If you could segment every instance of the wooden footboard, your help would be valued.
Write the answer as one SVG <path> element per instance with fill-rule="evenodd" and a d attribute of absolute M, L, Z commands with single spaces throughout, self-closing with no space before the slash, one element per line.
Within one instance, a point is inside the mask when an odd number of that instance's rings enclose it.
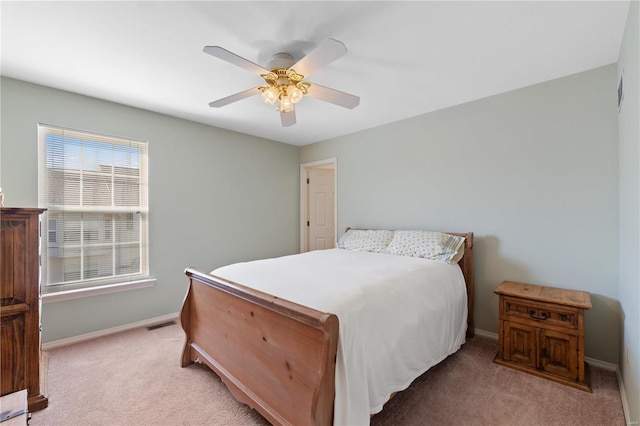
<path fill-rule="evenodd" d="M 338 337 L 338 319 L 335 315 L 321 312 L 187 267 L 185 273 L 191 280 L 179 319 L 187 337 L 181 360 L 183 368 L 195 361 L 205 363 L 219 375 L 236 399 L 259 411 L 273 425 L 331 425 L 333 417 L 335 366 Z"/>

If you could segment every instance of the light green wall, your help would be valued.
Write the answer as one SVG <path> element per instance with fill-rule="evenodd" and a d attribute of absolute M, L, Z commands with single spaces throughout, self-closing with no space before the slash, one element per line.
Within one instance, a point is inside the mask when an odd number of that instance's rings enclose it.
<path fill-rule="evenodd" d="M 619 289 L 622 313 L 621 322 L 623 338 L 618 362 L 620 366 L 628 402 L 629 420 L 637 424 L 640 420 L 640 260 L 640 104 L 639 96 L 640 90 L 640 3 L 633 1 L 630 5 L 617 71 L 618 81 L 624 70 L 624 99 L 618 116 L 620 173 L 620 285 Z"/>
<path fill-rule="evenodd" d="M 618 281 L 619 213 L 616 96 L 616 65 L 612 65 L 342 137 L 299 148 L 2 77 L 2 118 L 0 180 L 10 206 L 37 206 L 36 124 L 40 122 L 106 133 L 150 141 L 150 190 L 151 272 L 159 281 L 154 288 L 43 305 L 44 341 L 51 341 L 177 312 L 186 288 L 183 267 L 192 266 L 207 270 L 230 262 L 293 253 L 298 250 L 299 164 L 334 157 L 338 159 L 338 228 L 349 226 L 436 229 L 476 232 L 476 327 L 497 332 L 497 299 L 492 290 L 505 278 L 591 291 L 594 308 L 587 312 L 587 356 L 616 364 L 620 362 L 621 313 Z"/>
<path fill-rule="evenodd" d="M 502 280 L 513 280 L 590 291 L 594 308 L 586 313 L 586 356 L 616 364 L 619 358 L 620 310 L 618 299 L 618 169 L 616 95 L 616 64 L 593 70 L 303 147 L 301 151 L 301 163 L 336 157 L 338 182 L 338 224 L 340 231 L 348 226 L 383 228 L 408 228 L 475 232 L 476 328 L 497 333 L 498 298 L 492 291 Z"/>
<path fill-rule="evenodd" d="M 50 303 L 43 306 L 43 341 L 48 342 L 178 312 L 186 291 L 187 280 L 183 273 L 184 267 L 191 266 L 207 270 L 232 262 L 295 253 L 299 247 L 299 148 L 104 101 L 6 78 L 1 79 L 1 140 L 0 181 L 8 206 L 37 207 L 37 122 L 149 141 L 150 272 L 157 280 L 156 287 L 62 302 Z"/>

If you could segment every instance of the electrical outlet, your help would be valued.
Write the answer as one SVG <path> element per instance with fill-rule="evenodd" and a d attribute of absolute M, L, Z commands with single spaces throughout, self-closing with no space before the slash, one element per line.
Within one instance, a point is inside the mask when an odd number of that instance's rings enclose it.
<path fill-rule="evenodd" d="M 627 366 L 628 368 L 630 361 L 629 350 L 629 346 L 627 345 L 625 345 L 625 366 Z"/>

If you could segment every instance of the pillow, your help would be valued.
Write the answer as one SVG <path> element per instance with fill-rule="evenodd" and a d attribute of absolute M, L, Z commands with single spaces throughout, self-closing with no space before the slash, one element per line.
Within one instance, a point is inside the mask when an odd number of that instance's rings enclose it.
<path fill-rule="evenodd" d="M 439 232 L 423 231 L 396 231 L 394 237 L 387 247 L 385 252 L 391 254 L 423 258 L 440 261 L 452 264 L 459 262 L 464 253 L 464 237 L 451 235 Z"/>
<path fill-rule="evenodd" d="M 350 229 L 342 236 L 338 242 L 337 247 L 343 249 L 374 252 L 380 253 L 384 252 L 394 235 L 394 231 L 384 230 L 362 230 Z"/>

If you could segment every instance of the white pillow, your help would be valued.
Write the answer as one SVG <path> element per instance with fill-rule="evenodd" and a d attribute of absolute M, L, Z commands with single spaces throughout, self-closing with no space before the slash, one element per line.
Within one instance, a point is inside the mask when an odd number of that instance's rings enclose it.
<path fill-rule="evenodd" d="M 464 253 L 464 237 L 451 235 L 445 233 L 428 231 L 396 231 L 394 237 L 387 247 L 385 252 L 391 254 L 423 258 L 446 262 L 452 264 L 459 262 Z"/>
<path fill-rule="evenodd" d="M 384 230 L 362 230 L 350 229 L 342 236 L 338 242 L 337 247 L 343 249 L 374 252 L 380 253 L 384 252 L 394 235 L 394 231 Z"/>

